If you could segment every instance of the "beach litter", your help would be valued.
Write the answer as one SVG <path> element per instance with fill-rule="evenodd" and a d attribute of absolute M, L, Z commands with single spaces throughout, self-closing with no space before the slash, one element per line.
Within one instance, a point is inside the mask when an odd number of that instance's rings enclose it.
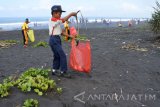
<path fill-rule="evenodd" d="M 0 48 L 9 48 L 11 46 L 17 44 L 15 43 L 19 43 L 15 40 L 0 40 Z"/>
<path fill-rule="evenodd" d="M 93 39 L 93 40 L 97 38 L 92 37 L 91 39 Z"/>
<path fill-rule="evenodd" d="M 156 47 L 159 49 L 160 49 L 160 47 Z"/>
<path fill-rule="evenodd" d="M 160 46 L 157 44 L 153 44 L 152 47 L 155 48 L 160 49 Z"/>
<path fill-rule="evenodd" d="M 121 47 L 123 49 L 130 50 L 134 50 L 144 52 L 145 52 L 149 50 L 146 48 L 141 48 L 140 46 L 133 43 L 128 43 L 130 44 L 126 44 Z"/>

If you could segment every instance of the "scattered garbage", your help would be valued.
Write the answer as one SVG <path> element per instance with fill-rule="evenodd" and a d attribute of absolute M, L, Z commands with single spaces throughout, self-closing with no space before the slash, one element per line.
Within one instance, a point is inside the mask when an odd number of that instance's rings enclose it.
<path fill-rule="evenodd" d="M 15 40 L 0 40 L 0 48 L 9 48 L 11 46 L 16 44 L 18 42 Z"/>
<path fill-rule="evenodd" d="M 160 49 L 160 47 L 156 47 L 159 49 Z"/>
<path fill-rule="evenodd" d="M 126 44 L 126 42 L 122 42 L 122 44 Z"/>
<path fill-rule="evenodd" d="M 145 52 L 149 50 L 146 48 L 141 48 L 140 46 L 133 43 L 128 43 L 130 44 L 126 44 L 121 47 L 123 49 L 130 50 L 134 50 L 144 52 Z"/>
<path fill-rule="evenodd" d="M 94 37 L 90 38 L 94 40 L 96 38 Z"/>

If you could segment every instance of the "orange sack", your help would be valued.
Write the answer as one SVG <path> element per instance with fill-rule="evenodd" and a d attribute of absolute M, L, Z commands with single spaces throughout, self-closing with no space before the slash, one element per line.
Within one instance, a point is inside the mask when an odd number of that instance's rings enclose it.
<path fill-rule="evenodd" d="M 75 27 L 71 27 L 70 30 L 70 35 L 74 36 L 75 38 L 77 34 L 76 28 L 75 30 Z"/>
<path fill-rule="evenodd" d="M 70 68 L 76 71 L 88 73 L 90 73 L 91 69 L 91 52 L 90 41 L 79 41 L 78 45 L 76 45 L 76 43 L 75 39 L 72 39 L 71 44 L 71 48 L 70 57 L 69 64 Z"/>

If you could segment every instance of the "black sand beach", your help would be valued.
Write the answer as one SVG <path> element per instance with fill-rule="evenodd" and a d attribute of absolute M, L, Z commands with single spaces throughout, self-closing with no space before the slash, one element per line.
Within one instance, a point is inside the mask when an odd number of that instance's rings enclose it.
<path fill-rule="evenodd" d="M 84 30 L 86 29 L 80 29 L 80 34 L 85 34 L 91 40 L 92 56 L 92 65 L 91 76 L 81 73 L 76 72 L 69 69 L 69 71 L 74 78 L 69 79 L 65 78 L 60 78 L 60 82 L 57 77 L 50 75 L 52 79 L 56 80 L 58 85 L 63 88 L 63 93 L 60 95 L 56 95 L 53 93 L 48 93 L 48 95 L 39 96 L 32 92 L 28 93 L 23 93 L 16 88 L 11 88 L 11 93 L 8 97 L 4 98 L 0 98 L 0 107 L 22 107 L 23 101 L 27 98 L 37 98 L 41 107 L 145 107 L 159 107 L 160 105 L 160 43 L 156 42 L 154 38 L 156 37 L 148 28 L 142 27 L 133 27 L 129 28 L 95 28 Z M 17 44 L 5 49 L 0 49 L 0 81 L 7 77 L 16 73 L 19 74 L 31 67 L 39 68 L 43 66 L 45 68 L 51 68 L 53 56 L 50 47 L 46 48 L 43 47 L 35 48 L 32 47 L 34 43 L 30 43 L 28 48 L 23 48 L 22 41 L 22 36 L 21 31 L 0 31 L 0 40 L 16 40 L 21 42 Z M 36 30 L 35 33 L 36 43 L 40 40 L 44 41 L 48 41 L 49 37 L 48 34 L 48 30 Z M 138 50 L 132 49 L 122 49 L 122 45 L 123 46 L 130 43 L 137 45 L 141 48 L 148 49 L 145 51 Z M 70 43 L 63 42 L 63 47 L 66 53 L 69 59 Z M 83 94 L 77 97 L 80 101 L 74 99 L 74 95 L 75 96 L 79 94 Z M 108 96 L 116 95 L 113 99 Z M 118 95 L 118 98 L 115 97 Z"/>

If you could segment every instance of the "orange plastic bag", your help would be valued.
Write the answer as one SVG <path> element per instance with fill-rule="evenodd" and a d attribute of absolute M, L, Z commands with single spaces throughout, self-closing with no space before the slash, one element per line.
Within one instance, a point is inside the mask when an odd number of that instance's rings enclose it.
<path fill-rule="evenodd" d="M 88 73 L 90 73 L 91 67 L 91 54 L 90 41 L 79 41 L 78 45 L 76 45 L 76 43 L 74 39 L 72 39 L 71 44 L 71 48 L 70 57 L 69 64 L 70 68 L 76 71 Z"/>
<path fill-rule="evenodd" d="M 76 28 L 75 30 L 75 27 L 71 27 L 70 30 L 70 35 L 74 36 L 75 38 L 77 34 Z"/>

